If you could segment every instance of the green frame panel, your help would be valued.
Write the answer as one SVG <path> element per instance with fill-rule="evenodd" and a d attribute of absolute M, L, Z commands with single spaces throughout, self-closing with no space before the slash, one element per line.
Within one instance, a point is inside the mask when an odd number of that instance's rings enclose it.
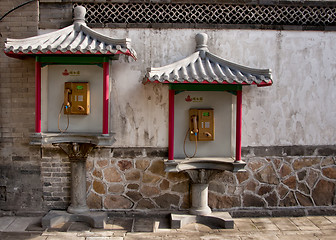
<path fill-rule="evenodd" d="M 101 55 L 103 56 L 91 55 L 46 55 L 42 56 L 36 56 L 36 60 L 37 62 L 41 62 L 42 65 L 52 65 L 56 64 L 69 65 L 100 65 L 105 62 L 107 62 L 110 60 L 114 60 L 118 58 L 118 56 L 117 55 L 113 56 L 107 56 Z"/>
<path fill-rule="evenodd" d="M 173 90 L 177 93 L 185 91 L 227 91 L 231 93 L 236 95 L 236 92 L 240 90 L 241 92 L 242 88 L 242 85 L 234 84 L 189 84 L 185 83 L 187 84 L 169 84 L 169 89 Z"/>

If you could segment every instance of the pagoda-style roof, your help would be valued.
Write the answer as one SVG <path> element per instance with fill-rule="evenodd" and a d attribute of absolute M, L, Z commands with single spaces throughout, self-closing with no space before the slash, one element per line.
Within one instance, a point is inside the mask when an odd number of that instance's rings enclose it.
<path fill-rule="evenodd" d="M 124 54 L 132 57 L 136 60 L 136 52 L 131 46 L 131 40 L 127 38 L 125 39 L 114 39 L 99 33 L 86 26 L 85 20 L 86 8 L 79 6 L 74 9 L 74 23 L 68 27 L 49 33 L 33 37 L 22 39 L 7 39 L 4 50 L 7 55 L 13 57 L 22 57 L 26 55 L 57 54 L 82 54 L 91 55 L 93 54 L 108 55 Z"/>
<path fill-rule="evenodd" d="M 267 86 L 273 83 L 270 69 L 259 69 L 251 68 L 236 64 L 223 59 L 208 51 L 207 40 L 208 36 L 204 33 L 196 35 L 196 52 L 185 58 L 172 64 L 161 67 L 153 68 L 148 69 L 143 83 L 149 82 L 160 83 L 194 83 L 198 84 L 203 83 L 230 84 L 250 85 Z"/>

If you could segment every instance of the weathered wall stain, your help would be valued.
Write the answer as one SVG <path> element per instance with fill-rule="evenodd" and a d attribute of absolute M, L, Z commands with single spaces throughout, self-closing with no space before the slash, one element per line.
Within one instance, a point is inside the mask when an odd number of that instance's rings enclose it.
<path fill-rule="evenodd" d="M 119 110 L 113 113 L 119 117 L 124 114 L 126 118 L 134 118 L 133 126 L 138 127 L 139 139 L 134 141 L 131 125 L 125 127 L 114 122 L 117 126 L 114 130 L 117 136 L 116 146 L 145 146 L 149 145 L 161 147 L 167 146 L 168 91 L 167 86 L 156 84 L 141 85 L 140 80 L 145 76 L 146 68 L 163 66 L 182 59 L 194 52 L 195 46 L 194 36 L 198 33 L 204 31 L 209 35 L 208 47 L 212 52 L 230 61 L 255 68 L 272 68 L 274 82 L 273 86 L 265 88 L 249 87 L 243 87 L 243 131 L 242 142 L 243 146 L 302 145 L 323 145 L 334 144 L 336 136 L 329 129 L 335 129 L 336 112 L 328 110 L 333 108 L 332 102 L 336 101 L 335 96 L 332 91 L 336 86 L 335 78 L 336 74 L 336 48 L 332 41 L 335 37 L 335 32 L 316 32 L 249 30 L 217 30 L 212 29 L 200 30 L 186 29 L 182 30 L 172 29 L 159 30 L 149 29 L 128 29 L 126 33 L 123 29 L 96 29 L 106 34 L 115 37 L 131 37 L 133 45 L 138 54 L 138 61 L 126 64 L 121 60 L 112 63 L 112 74 L 114 81 L 115 89 L 111 94 L 115 104 L 118 104 Z M 125 111 L 127 104 L 134 110 L 128 115 Z M 144 139 L 146 131 L 151 141 Z M 112 116 L 113 121 L 121 121 Z"/>

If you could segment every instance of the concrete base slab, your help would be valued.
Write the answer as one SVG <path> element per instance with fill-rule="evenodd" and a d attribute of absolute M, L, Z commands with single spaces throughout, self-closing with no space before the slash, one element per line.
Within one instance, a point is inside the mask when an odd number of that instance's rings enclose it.
<path fill-rule="evenodd" d="M 49 228 L 53 228 L 63 223 L 70 222 L 84 222 L 89 224 L 93 228 L 98 228 L 103 229 L 105 226 L 107 218 L 107 214 L 103 212 L 90 212 L 79 214 L 71 214 L 65 211 L 58 211 L 52 210 L 42 218 L 42 228 L 44 229 Z"/>
<path fill-rule="evenodd" d="M 228 212 L 214 212 L 207 215 L 200 215 L 178 214 L 171 214 L 171 228 L 173 229 L 177 229 L 181 228 L 186 225 L 192 223 L 200 223 L 202 224 L 216 226 L 225 229 L 233 229 L 234 227 L 234 222 L 232 218 Z"/>

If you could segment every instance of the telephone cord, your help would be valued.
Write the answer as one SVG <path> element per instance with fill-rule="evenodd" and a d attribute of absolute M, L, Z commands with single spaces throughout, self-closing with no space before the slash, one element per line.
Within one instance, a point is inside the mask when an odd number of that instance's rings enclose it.
<path fill-rule="evenodd" d="M 189 156 L 186 152 L 186 143 L 187 137 L 190 131 L 190 128 L 189 128 L 186 133 L 184 140 L 184 148 L 183 146 L 184 153 L 187 158 L 191 158 L 195 157 L 195 156 L 197 152 L 197 135 L 195 135 L 195 150 L 193 155 L 191 156 Z"/>
<path fill-rule="evenodd" d="M 60 126 L 60 120 L 62 111 L 64 107 L 64 103 L 63 103 L 59 112 L 58 119 L 58 128 L 61 133 L 63 133 L 68 129 L 69 125 L 69 114 L 67 114 L 67 125 L 65 129 L 61 129 Z"/>

